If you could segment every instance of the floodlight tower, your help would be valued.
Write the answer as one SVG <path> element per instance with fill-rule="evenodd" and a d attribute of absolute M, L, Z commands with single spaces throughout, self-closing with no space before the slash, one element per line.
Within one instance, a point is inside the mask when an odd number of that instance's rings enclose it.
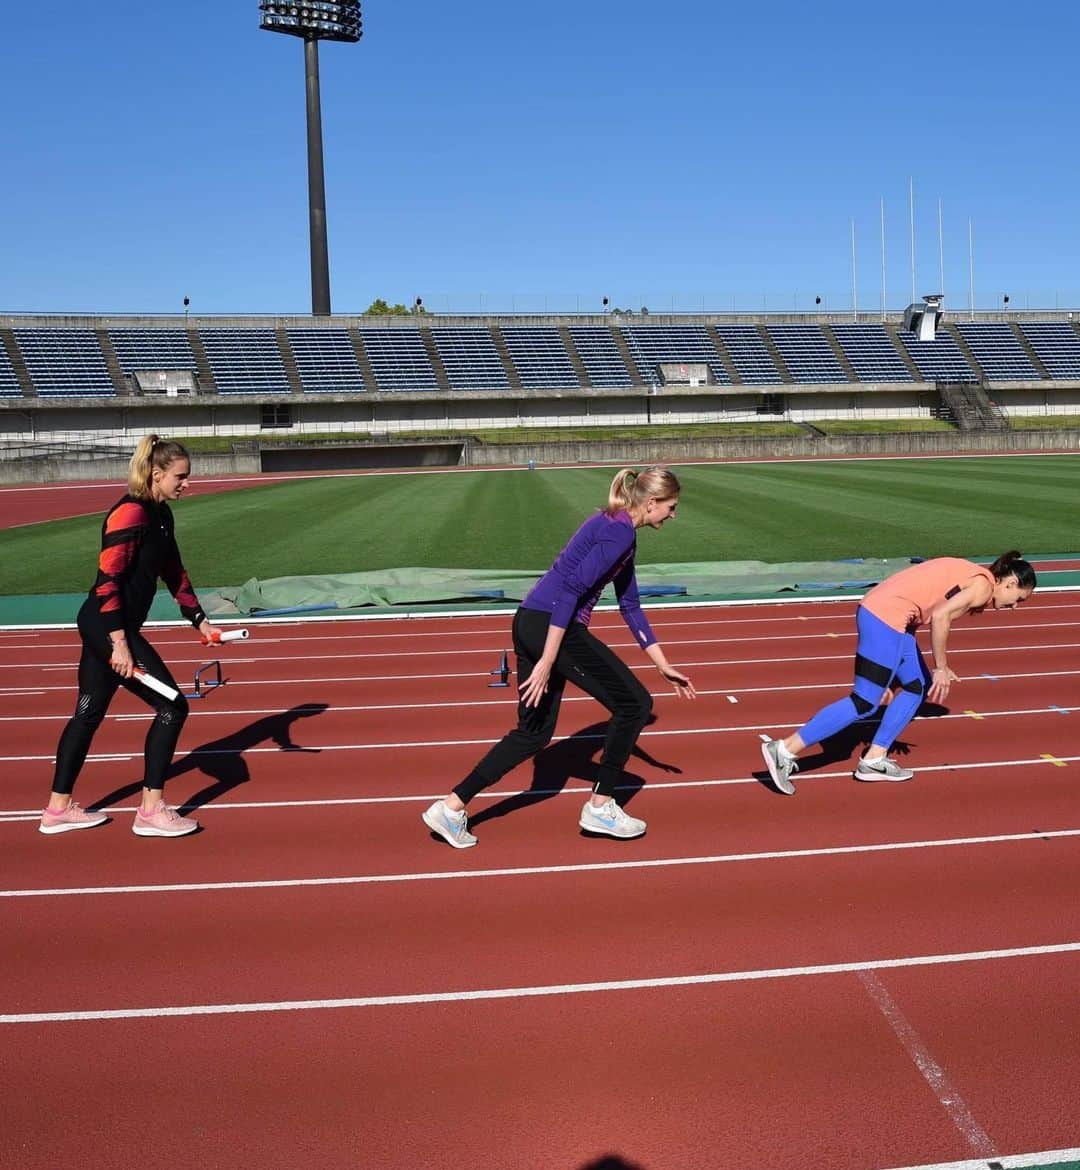
<path fill-rule="evenodd" d="M 312 299 L 312 314 L 330 315 L 330 294 L 318 57 L 318 41 L 327 40 L 355 43 L 362 37 L 360 0 L 260 0 L 260 28 L 304 39 L 306 95 L 310 252 Z"/>

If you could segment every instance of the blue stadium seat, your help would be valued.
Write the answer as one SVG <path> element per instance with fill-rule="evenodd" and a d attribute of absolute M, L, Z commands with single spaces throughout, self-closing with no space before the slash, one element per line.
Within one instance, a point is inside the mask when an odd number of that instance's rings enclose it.
<path fill-rule="evenodd" d="M 883 324 L 877 323 L 851 324 L 834 324 L 830 327 L 859 379 L 871 382 L 907 382 L 914 381 L 911 374 Z"/>
<path fill-rule="evenodd" d="M 714 384 L 730 384 L 731 380 L 716 348 L 704 327 L 696 325 L 647 326 L 625 325 L 620 328 L 638 369 L 640 384 L 658 384 L 660 379 L 657 367 L 662 363 L 705 363 L 708 367 Z"/>
<path fill-rule="evenodd" d="M 419 331 L 415 328 L 383 329 L 360 328 L 358 332 L 377 384 L 373 389 L 383 392 L 439 391 L 439 384 Z"/>
<path fill-rule="evenodd" d="M 500 330 L 515 369 L 524 389 L 565 388 L 579 388 L 580 381 L 557 327 L 525 327 L 507 326 Z"/>
<path fill-rule="evenodd" d="M 215 383 L 220 394 L 247 394 L 290 393 L 290 388 L 274 329 L 205 328 L 198 331 L 203 344 Z"/>
<path fill-rule="evenodd" d="M 347 330 L 335 328 L 288 328 L 286 334 L 305 393 L 352 393 L 365 391 L 363 375 Z"/>
<path fill-rule="evenodd" d="M 994 380 L 1033 380 L 1041 377 L 1010 327 L 1004 323 L 988 323 L 958 322 L 956 328 L 970 349 L 974 358 L 988 378 Z"/>
<path fill-rule="evenodd" d="M 719 325 L 716 330 L 724 345 L 742 383 L 775 385 L 782 383 L 782 378 L 762 337 L 754 326 L 735 325 L 731 326 Z"/>
<path fill-rule="evenodd" d="M 611 328 L 604 326 L 570 326 L 569 330 L 572 340 L 593 387 L 602 388 L 630 387 L 634 380 L 624 361 Z"/>
<path fill-rule="evenodd" d="M 819 325 L 792 325 L 770 324 L 767 330 L 795 383 L 826 383 L 849 382 L 848 378 Z"/>
<path fill-rule="evenodd" d="M 1021 331 L 1053 379 L 1080 379 L 1080 336 L 1072 324 L 1062 321 L 1061 322 L 1025 323 L 1021 325 Z"/>
<path fill-rule="evenodd" d="M 64 328 L 16 328 L 13 332 L 33 385 L 40 396 L 107 396 L 116 394 L 96 333 L 92 329 Z"/>

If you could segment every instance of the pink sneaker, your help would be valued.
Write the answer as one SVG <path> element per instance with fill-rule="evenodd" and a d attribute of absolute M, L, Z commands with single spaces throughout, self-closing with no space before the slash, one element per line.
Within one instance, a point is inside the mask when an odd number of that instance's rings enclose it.
<path fill-rule="evenodd" d="M 193 819 L 180 816 L 174 809 L 161 802 L 151 814 L 144 814 L 140 808 L 136 813 L 133 828 L 133 833 L 140 836 L 175 837 L 186 835 L 196 831 L 199 827 L 199 823 Z"/>
<path fill-rule="evenodd" d="M 73 800 L 63 812 L 51 812 L 47 807 L 43 812 L 39 826 L 39 831 L 44 834 L 57 834 L 69 831 L 93 827 L 103 824 L 109 819 L 107 814 L 103 812 L 89 813 Z"/>

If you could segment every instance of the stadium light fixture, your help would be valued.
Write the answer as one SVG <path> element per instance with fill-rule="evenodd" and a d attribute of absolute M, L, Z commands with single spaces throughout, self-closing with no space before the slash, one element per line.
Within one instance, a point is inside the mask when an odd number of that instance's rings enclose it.
<path fill-rule="evenodd" d="M 905 309 L 903 323 L 905 330 L 915 333 L 919 341 L 934 341 L 938 324 L 943 314 L 942 306 L 943 294 L 924 295 L 922 300 L 911 304 Z"/>
<path fill-rule="evenodd" d="M 318 56 L 318 41 L 325 40 L 354 43 L 362 37 L 361 0 L 260 0 L 260 29 L 300 37 L 304 42 L 306 94 L 309 206 L 309 225 L 311 264 L 312 312 L 317 315 L 330 315 L 330 293 Z"/>

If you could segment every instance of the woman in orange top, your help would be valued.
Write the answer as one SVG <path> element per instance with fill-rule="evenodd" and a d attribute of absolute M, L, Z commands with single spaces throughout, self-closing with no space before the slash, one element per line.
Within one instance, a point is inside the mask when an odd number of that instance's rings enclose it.
<path fill-rule="evenodd" d="M 947 664 L 947 644 L 952 622 L 967 613 L 980 613 L 986 608 L 1014 609 L 1032 595 L 1037 578 L 1030 564 L 1016 550 L 1002 555 L 989 568 L 953 557 L 936 558 L 912 566 L 886 579 L 867 593 L 856 613 L 858 636 L 855 660 L 855 679 L 852 694 L 823 708 L 793 736 L 762 743 L 762 752 L 773 783 L 784 794 L 795 793 L 791 777 L 798 769 L 796 757 L 805 747 L 819 743 L 872 713 L 884 700 L 894 682 L 901 688 L 888 706 L 871 745 L 858 764 L 854 777 L 864 781 L 906 781 L 915 774 L 889 757 L 887 751 L 914 716 L 925 696 L 931 702 L 944 702 L 958 677 Z M 929 621 L 935 670 L 929 672 L 915 639 L 915 629 Z"/>

